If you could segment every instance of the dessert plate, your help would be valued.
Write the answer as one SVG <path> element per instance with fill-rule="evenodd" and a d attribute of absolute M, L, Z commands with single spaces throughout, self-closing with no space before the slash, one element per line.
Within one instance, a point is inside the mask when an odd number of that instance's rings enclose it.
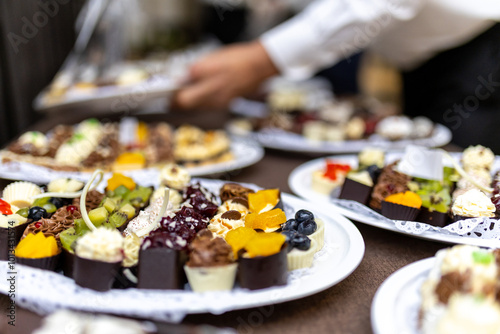
<path fill-rule="evenodd" d="M 361 262 L 365 247 L 361 234 L 351 222 L 339 214 L 326 211 L 319 205 L 307 202 L 289 194 L 282 194 L 286 213 L 290 218 L 297 209 L 308 209 L 325 222 L 325 246 L 316 254 L 311 268 L 295 270 L 289 273 L 287 285 L 252 291 L 236 287 L 231 291 L 226 292 L 194 293 L 187 287 L 184 291 L 176 290 L 143 290 L 137 289 L 113 290 L 102 293 L 77 286 L 73 280 L 57 273 L 16 265 L 15 270 L 16 280 L 16 304 L 22 306 L 40 314 L 45 314 L 64 308 L 93 312 L 100 312 L 165 321 L 178 322 L 187 314 L 204 313 L 220 314 L 232 310 L 256 307 L 275 304 L 297 299 L 320 292 L 340 282 L 352 273 Z M 226 181 L 199 179 L 202 185 L 212 191 L 217 191 Z M 4 278 L 12 271 L 5 261 L 0 261 L 0 273 Z M 7 280 L 0 280 L 0 292 L 7 294 L 10 287 Z M 243 184 L 256 189 L 255 185 Z M 268 310 L 263 308 L 263 313 Z"/>
<path fill-rule="evenodd" d="M 373 300 L 371 310 L 371 320 L 372 328 L 375 334 L 397 334 L 401 333 L 410 334 L 418 334 L 418 314 L 421 301 L 420 292 L 420 288 L 427 277 L 435 261 L 434 257 L 418 261 L 408 265 L 400 269 L 387 278 L 378 289 Z"/>
<path fill-rule="evenodd" d="M 200 176 L 224 173 L 247 167 L 261 160 L 264 154 L 263 148 L 254 141 L 250 139 L 232 138 L 231 143 L 231 151 L 234 156 L 234 160 L 186 168 L 191 176 Z M 0 178 L 12 180 L 23 180 L 42 184 L 47 183 L 56 178 L 66 177 L 86 181 L 91 177 L 92 172 L 79 172 L 57 171 L 41 166 L 23 162 L 11 162 L 7 163 L 0 163 Z M 159 177 L 159 169 L 151 167 L 138 170 L 127 171 L 122 173 L 131 177 L 139 183 L 146 186 L 155 185 Z"/>
<path fill-rule="evenodd" d="M 332 210 L 341 214 L 350 219 L 373 226 L 384 229 L 404 234 L 409 236 L 453 244 L 466 244 L 487 247 L 500 247 L 500 241 L 492 239 L 482 239 L 478 237 L 474 237 L 462 236 L 454 234 L 448 234 L 430 229 L 418 234 L 407 232 L 401 229 L 398 229 L 394 221 L 377 214 L 363 205 L 360 204 L 355 207 L 341 206 L 333 202 L 329 196 L 315 192 L 311 186 L 311 178 L 313 171 L 324 168 L 325 159 L 329 159 L 357 167 L 357 155 L 339 155 L 326 158 L 321 158 L 310 161 L 301 165 L 292 171 L 288 180 L 289 185 L 293 192 L 299 196 L 318 203 L 328 203 Z M 390 163 L 402 157 L 403 153 L 393 152 L 386 154 L 386 163 Z M 496 156 L 493 170 L 500 170 L 500 157 Z M 457 161 L 460 157 L 460 153 L 450 153 Z"/>
<path fill-rule="evenodd" d="M 373 146 L 386 150 L 392 150 L 403 149 L 410 144 L 427 147 L 437 147 L 445 145 L 451 141 L 452 135 L 450 130 L 446 127 L 436 123 L 432 135 L 428 138 L 391 141 L 378 136 L 373 136 L 368 139 L 362 140 L 350 140 L 334 142 L 318 141 L 312 141 L 307 139 L 301 135 L 278 129 L 265 129 L 255 132 L 242 133 L 237 127 L 233 121 L 227 124 L 226 129 L 229 133 L 241 135 L 255 139 L 264 147 L 278 150 L 311 154 L 329 154 L 359 152 L 366 147 Z"/>

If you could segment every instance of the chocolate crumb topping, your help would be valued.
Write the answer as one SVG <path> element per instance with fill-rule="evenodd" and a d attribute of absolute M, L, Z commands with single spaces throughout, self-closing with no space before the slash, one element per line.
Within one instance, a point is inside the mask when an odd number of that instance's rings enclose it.
<path fill-rule="evenodd" d="M 225 212 L 221 215 L 221 218 L 226 219 L 233 220 L 237 220 L 241 219 L 241 213 L 235 210 L 229 210 Z"/>
<path fill-rule="evenodd" d="M 471 288 L 470 288 L 469 284 L 471 275 L 469 269 L 466 272 L 462 274 L 458 272 L 451 272 L 442 276 L 440 281 L 436 287 L 435 291 L 438 298 L 441 303 L 447 304 L 449 299 L 454 292 L 469 292 Z"/>

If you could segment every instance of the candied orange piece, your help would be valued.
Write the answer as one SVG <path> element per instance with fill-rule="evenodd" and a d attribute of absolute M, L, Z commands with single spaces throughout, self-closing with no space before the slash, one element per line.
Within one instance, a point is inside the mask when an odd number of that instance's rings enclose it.
<path fill-rule="evenodd" d="M 135 189 L 136 185 L 133 179 L 122 174 L 118 173 L 113 173 L 112 177 L 108 180 L 107 190 L 109 190 L 113 191 L 121 185 L 123 185 L 128 188 L 128 189 L 133 190 Z"/>
<path fill-rule="evenodd" d="M 25 238 L 20 241 L 15 250 L 15 255 L 19 257 L 28 258 L 40 258 L 53 256 L 60 252 L 55 239 L 54 236 L 45 237 L 43 233 L 40 232 L 36 234 L 28 234 Z"/>
<path fill-rule="evenodd" d="M 118 164 L 132 164 L 145 165 L 146 161 L 144 155 L 138 152 L 126 152 L 121 154 L 117 157 L 116 162 Z"/>
<path fill-rule="evenodd" d="M 143 122 L 139 122 L 137 129 L 137 137 L 139 145 L 144 146 L 146 145 L 146 142 L 148 138 L 149 132 L 147 124 Z"/>
<path fill-rule="evenodd" d="M 286 240 L 285 236 L 280 233 L 259 233 L 254 237 L 246 244 L 245 248 L 249 257 L 263 256 L 267 256 L 272 255 L 278 253 L 281 249 Z"/>
<path fill-rule="evenodd" d="M 264 212 L 260 214 L 256 213 L 252 213 L 248 214 L 245 218 L 245 226 L 255 229 L 259 229 L 264 231 L 271 228 L 277 228 L 281 226 L 281 224 L 285 223 L 287 219 L 285 213 L 280 209 L 272 209 L 274 210 Z"/>
<path fill-rule="evenodd" d="M 228 244 L 232 247 L 236 259 L 238 257 L 237 254 L 240 250 L 244 248 L 248 241 L 257 235 L 257 233 L 254 229 L 247 227 L 240 227 L 230 231 L 226 234 L 225 239 Z"/>
<path fill-rule="evenodd" d="M 279 189 L 268 189 L 262 190 L 253 193 L 248 194 L 248 198 L 249 208 L 250 212 L 259 213 L 267 207 L 269 208 L 265 211 L 275 208 L 274 207 L 278 204 L 280 195 Z"/>
<path fill-rule="evenodd" d="M 389 202 L 415 208 L 420 208 L 422 204 L 422 201 L 419 195 L 415 193 L 410 191 L 407 191 L 403 193 L 398 193 L 387 196 L 384 200 L 387 202 Z"/>

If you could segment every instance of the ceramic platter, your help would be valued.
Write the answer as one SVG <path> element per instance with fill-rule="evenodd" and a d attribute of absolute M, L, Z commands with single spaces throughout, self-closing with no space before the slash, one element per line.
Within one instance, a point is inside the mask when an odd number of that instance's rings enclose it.
<path fill-rule="evenodd" d="M 180 321 L 186 314 L 207 313 L 220 314 L 232 310 L 263 306 L 294 300 L 320 292 L 340 282 L 352 273 L 359 265 L 364 254 L 364 242 L 360 233 L 352 223 L 341 215 L 327 211 L 320 205 L 307 202 L 289 194 L 282 194 L 286 213 L 289 218 L 299 209 L 308 209 L 325 222 L 325 245 L 315 256 L 312 268 L 289 271 L 287 286 L 252 291 L 236 287 L 230 292 L 193 293 L 187 284 L 185 290 L 143 290 L 137 289 L 113 290 L 102 293 L 77 286 L 74 281 L 60 274 L 18 265 L 16 269 L 17 274 L 16 303 L 41 314 L 45 314 L 63 308 L 95 312 L 100 312 L 158 320 Z M 219 189 L 225 181 L 200 179 L 202 185 L 213 191 Z M 0 275 L 6 277 L 8 271 L 7 264 L 4 260 L 0 265 Z M 0 292 L 7 293 L 9 288 L 6 280 L 1 280 L 0 285 Z"/>
<path fill-rule="evenodd" d="M 289 185 L 293 192 L 299 196 L 318 203 L 327 203 L 332 211 L 337 212 L 352 220 L 380 228 L 404 234 L 410 236 L 430 240 L 453 244 L 467 244 L 488 247 L 499 247 L 499 240 L 486 239 L 448 234 L 432 230 L 428 230 L 420 234 L 408 233 L 397 228 L 394 221 L 380 216 L 366 213 L 368 210 L 363 211 L 351 209 L 333 203 L 329 195 L 325 195 L 315 192 L 311 186 L 312 171 L 324 169 L 325 159 L 330 159 L 342 163 L 348 164 L 355 168 L 358 160 L 356 155 L 340 155 L 327 158 L 321 158 L 310 161 L 297 167 L 290 175 L 288 181 Z M 395 152 L 386 154 L 386 163 L 390 163 L 401 158 L 403 153 L 399 153 Z M 500 170 L 500 157 L 497 156 L 493 170 Z M 460 154 L 451 154 L 456 159 L 460 159 Z"/>

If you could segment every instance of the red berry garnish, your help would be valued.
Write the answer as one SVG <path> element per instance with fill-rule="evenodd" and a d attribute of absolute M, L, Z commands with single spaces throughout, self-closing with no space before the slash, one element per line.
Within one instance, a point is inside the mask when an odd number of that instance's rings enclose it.
<path fill-rule="evenodd" d="M 40 228 L 42 225 L 42 223 L 40 222 L 36 222 L 35 225 L 36 228 Z"/>
<path fill-rule="evenodd" d="M 73 205 L 70 205 L 66 207 L 67 212 L 72 214 L 76 211 L 78 211 L 77 207 Z"/>

